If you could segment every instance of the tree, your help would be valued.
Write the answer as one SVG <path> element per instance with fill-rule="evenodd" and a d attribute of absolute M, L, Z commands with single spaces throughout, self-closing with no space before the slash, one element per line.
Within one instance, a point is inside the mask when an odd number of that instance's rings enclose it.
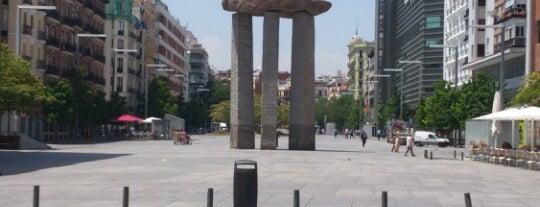
<path fill-rule="evenodd" d="M 24 113 L 34 111 L 43 104 L 48 102 L 53 101 L 53 97 L 48 94 L 45 87 L 38 77 L 30 73 L 30 63 L 21 58 L 16 56 L 9 48 L 8 45 L 2 43 L 0 46 L 0 112 L 7 111 L 15 111 Z"/>
<path fill-rule="evenodd" d="M 513 105 L 527 105 L 540 107 L 540 72 L 536 72 L 529 74 L 524 80 L 521 85 L 520 89 L 518 93 L 514 98 L 512 102 Z"/>
<path fill-rule="evenodd" d="M 154 79 L 153 79 L 149 87 L 148 96 L 148 116 L 163 117 L 165 113 L 174 114 L 178 114 L 178 106 L 175 102 L 174 98 L 171 94 L 170 88 L 168 87 L 167 78 L 163 77 L 159 77 Z"/>
<path fill-rule="evenodd" d="M 486 114 L 491 112 L 492 108 L 493 100 L 495 92 L 498 90 L 498 86 L 496 82 L 491 78 L 483 74 L 479 74 L 474 76 L 471 80 L 464 84 L 458 94 L 459 99 L 452 109 L 456 115 L 457 120 L 459 123 L 457 128 L 464 129 L 466 120 Z"/>
<path fill-rule="evenodd" d="M 225 122 L 226 123 L 230 126 L 230 101 L 222 101 L 221 103 L 215 104 L 210 107 L 210 117 L 211 117 L 213 121 L 221 122 Z"/>
<path fill-rule="evenodd" d="M 287 102 L 283 102 L 279 101 L 278 104 L 277 113 L 278 127 L 288 128 L 289 124 L 290 104 Z"/>

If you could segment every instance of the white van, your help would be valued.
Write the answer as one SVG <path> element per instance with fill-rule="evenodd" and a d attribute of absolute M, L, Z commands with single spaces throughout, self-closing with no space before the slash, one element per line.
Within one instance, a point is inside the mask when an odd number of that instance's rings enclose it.
<path fill-rule="evenodd" d="M 224 131 L 228 131 L 229 129 L 226 123 L 222 122 L 220 122 L 219 125 L 219 130 Z"/>
<path fill-rule="evenodd" d="M 414 134 L 414 139 L 415 145 L 419 146 L 428 145 L 436 145 L 440 147 L 445 147 L 449 145 L 450 144 L 449 140 L 445 138 L 438 138 L 434 132 L 426 131 L 416 131 Z"/>

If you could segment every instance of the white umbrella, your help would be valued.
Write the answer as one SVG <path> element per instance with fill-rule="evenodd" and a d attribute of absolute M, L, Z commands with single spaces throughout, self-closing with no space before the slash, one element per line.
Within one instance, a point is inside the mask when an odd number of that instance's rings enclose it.
<path fill-rule="evenodd" d="M 161 120 L 161 118 L 153 117 L 149 117 L 144 120 L 140 122 L 144 123 L 152 123 L 153 120 Z"/>
<path fill-rule="evenodd" d="M 492 135 L 495 136 L 494 145 L 495 147 L 499 146 L 497 144 L 498 135 L 500 135 L 501 123 L 495 119 L 493 119 L 492 122 L 492 128 L 491 126 Z M 497 112 L 501 111 L 502 107 L 501 99 L 501 95 L 499 91 L 496 91 L 494 97 L 493 105 L 492 108 L 492 112 Z"/>

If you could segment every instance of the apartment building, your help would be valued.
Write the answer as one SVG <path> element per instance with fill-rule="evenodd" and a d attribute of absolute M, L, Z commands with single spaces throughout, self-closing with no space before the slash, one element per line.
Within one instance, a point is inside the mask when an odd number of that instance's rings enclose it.
<path fill-rule="evenodd" d="M 106 5 L 106 18 L 104 30 L 107 36 L 106 40 L 106 44 L 111 46 L 105 48 L 106 62 L 105 72 L 104 74 L 106 82 L 105 92 L 107 101 L 111 99 L 112 94 L 118 93 L 118 95 L 125 98 L 128 106 L 128 111 L 134 112 L 141 111 L 140 95 L 144 93 L 145 87 L 144 74 L 141 57 L 143 57 L 142 42 L 143 31 L 145 26 L 141 19 L 141 14 L 140 9 L 134 10 L 134 6 L 132 1 L 110 1 Z"/>
<path fill-rule="evenodd" d="M 469 19 L 469 25 L 483 25 L 484 21 L 487 28 L 469 28 L 468 35 L 478 42 L 469 42 L 469 54 L 471 54 L 471 58 L 463 68 L 465 70 L 469 70 L 472 76 L 481 73 L 488 75 L 498 82 L 501 78 L 500 73 L 500 63 L 504 61 L 504 70 L 503 76 L 506 93 L 503 92 L 505 99 L 510 99 L 516 94 L 525 73 L 525 58 L 526 10 L 526 0 L 505 1 L 503 0 L 485 0 L 485 13 L 476 11 L 479 15 L 477 20 Z M 480 7 L 483 1 L 477 1 L 469 5 L 469 9 L 473 10 Z M 504 56 L 501 55 L 504 50 Z M 497 26 L 494 29 L 493 25 Z"/>
<path fill-rule="evenodd" d="M 463 65 L 468 63 L 469 57 L 474 57 L 483 56 L 484 52 L 484 44 L 471 44 L 477 42 L 476 38 L 472 38 L 469 42 L 468 25 L 470 20 L 479 24 L 483 24 L 486 20 L 478 14 L 485 13 L 485 0 L 458 0 L 456 1 L 445 1 L 444 22 L 444 43 L 438 46 L 443 46 L 443 79 L 448 82 L 452 83 L 452 86 L 459 86 L 466 82 L 471 78 L 472 74 L 469 70 L 463 70 Z M 427 19 L 427 24 L 438 24 L 438 17 L 431 17 Z M 476 51 L 469 53 L 469 44 L 471 48 L 476 48 Z M 469 5 L 473 6 L 470 9 Z"/>
<path fill-rule="evenodd" d="M 367 67 L 368 52 L 373 49 L 373 42 L 365 41 L 361 39 L 357 31 L 351 39 L 348 45 L 348 70 L 349 68 L 348 75 L 349 79 L 352 84 L 354 92 L 354 99 L 359 100 L 361 95 L 363 95 L 366 88 L 365 77 L 365 71 Z"/>
<path fill-rule="evenodd" d="M 58 79 L 69 78 L 81 67 L 89 71 L 86 80 L 95 91 L 104 91 L 105 87 L 104 71 L 105 67 L 105 59 L 104 52 L 105 42 L 104 38 L 88 37 L 79 37 L 79 34 L 104 34 L 105 3 L 101 0 L 10 0 L 1 2 L 0 9 L 2 19 L 0 27 L 1 31 L 0 40 L 5 43 L 25 59 L 31 63 L 31 72 L 45 82 Z M 41 138 L 42 129 L 46 128 L 38 117 L 32 116 L 22 117 L 18 120 L 12 120 L 11 123 L 17 123 L 10 126 L 4 125 L 9 117 L 7 111 L 2 117 L 0 132 L 18 132 L 32 137 Z M 18 9 L 18 5 L 49 6 L 56 6 L 56 10 L 31 9 Z M 17 10 L 20 10 L 20 18 L 17 22 Z M 20 28 L 17 34 L 16 29 L 18 23 Z"/>
<path fill-rule="evenodd" d="M 532 1 L 528 1 L 532 3 L 529 8 L 532 8 L 532 11 L 529 12 L 529 14 L 533 15 L 531 19 L 532 21 L 530 23 L 532 29 L 531 30 L 530 35 L 531 41 L 531 45 L 530 50 L 532 59 L 531 64 L 531 72 L 540 72 L 540 3 L 537 2 L 533 0 Z"/>
<path fill-rule="evenodd" d="M 204 93 L 208 91 L 210 86 L 208 84 L 209 80 L 211 76 L 211 70 L 208 61 L 208 54 L 202 44 L 196 42 L 191 44 L 190 43 L 190 48 L 188 52 L 189 58 L 190 69 L 189 76 L 189 98 L 192 99 L 198 97 L 200 97 L 200 93 Z"/>
<path fill-rule="evenodd" d="M 189 97 L 185 94 L 189 94 L 188 88 L 185 83 L 183 77 L 188 77 L 189 73 L 188 48 L 188 43 L 190 40 L 187 36 L 187 32 L 186 28 L 180 25 L 180 21 L 169 13 L 167 5 L 160 0 L 155 0 L 154 16 L 155 14 L 154 30 L 157 37 L 155 41 L 155 46 L 157 49 L 154 54 L 154 60 L 158 63 L 167 65 L 167 68 L 175 70 L 172 72 L 156 72 L 155 75 L 167 77 L 169 81 L 170 87 L 174 96 L 178 96 L 183 93 L 185 97 Z"/>

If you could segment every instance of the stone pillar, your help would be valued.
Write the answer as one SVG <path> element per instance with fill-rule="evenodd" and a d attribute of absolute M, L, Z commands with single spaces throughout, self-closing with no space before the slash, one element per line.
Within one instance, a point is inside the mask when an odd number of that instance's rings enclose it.
<path fill-rule="evenodd" d="M 261 149 L 275 149 L 277 146 L 276 139 L 277 117 L 277 98 L 278 88 L 277 84 L 278 80 L 278 65 L 279 43 L 279 13 L 276 11 L 270 11 L 265 13 L 264 18 L 263 41 L 262 75 L 262 96 L 261 119 L 262 130 L 261 133 Z"/>
<path fill-rule="evenodd" d="M 314 95 L 314 17 L 306 12 L 297 12 L 293 14 L 292 49 L 291 80 L 291 100 L 290 119 L 289 150 L 315 150 L 315 136 Z"/>
<path fill-rule="evenodd" d="M 231 128 L 230 129 L 230 148 L 243 149 L 255 149 L 254 126 L 254 108 L 253 85 L 253 46 L 252 23 L 252 16 L 248 14 L 236 13 L 232 17 L 232 33 L 231 62 L 231 88 L 230 111 Z"/>

